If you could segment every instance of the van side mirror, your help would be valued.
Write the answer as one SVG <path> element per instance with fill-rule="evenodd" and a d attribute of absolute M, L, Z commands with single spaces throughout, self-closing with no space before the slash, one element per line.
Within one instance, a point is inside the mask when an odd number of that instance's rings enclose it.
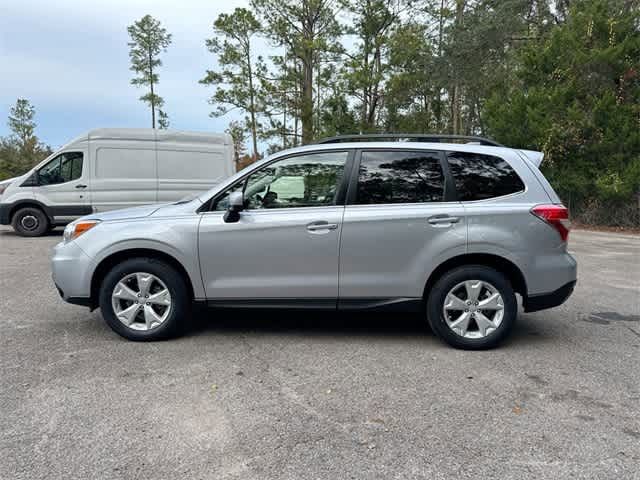
<path fill-rule="evenodd" d="M 225 213 L 223 218 L 226 223 L 234 223 L 239 221 L 240 217 L 240 213 L 244 208 L 244 197 L 242 192 L 232 192 L 229 197 L 229 202 L 227 210 Z"/>

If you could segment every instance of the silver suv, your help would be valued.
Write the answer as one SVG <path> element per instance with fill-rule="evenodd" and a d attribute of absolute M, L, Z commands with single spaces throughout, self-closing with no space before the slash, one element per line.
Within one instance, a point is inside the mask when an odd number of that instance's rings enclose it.
<path fill-rule="evenodd" d="M 199 198 L 167 205 L 154 205 L 86 216 L 66 226 L 63 241 L 55 247 L 52 260 L 53 278 L 64 301 L 100 309 L 110 328 L 130 340 L 153 340 L 175 335 L 185 326 L 195 301 L 213 307 L 408 310 L 423 311 L 434 333 L 454 347 L 478 349 L 496 346 L 512 329 L 519 309 L 516 294 L 520 295 L 525 313 L 561 305 L 570 295 L 576 282 L 576 261 L 567 251 L 568 212 L 537 167 L 543 155 L 500 146 L 486 139 L 465 138 L 466 144 L 442 142 L 451 138 L 403 135 L 399 143 L 397 138 L 334 138 L 322 143 L 280 152 L 243 170 Z"/>

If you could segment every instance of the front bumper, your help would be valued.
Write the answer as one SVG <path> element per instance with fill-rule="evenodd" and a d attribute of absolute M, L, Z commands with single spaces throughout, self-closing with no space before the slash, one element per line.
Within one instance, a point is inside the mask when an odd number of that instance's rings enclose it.
<path fill-rule="evenodd" d="M 61 296 L 64 300 L 70 303 L 89 306 L 91 274 L 93 270 L 93 263 L 91 258 L 79 247 L 75 241 L 65 243 L 61 242 L 54 247 L 51 261 L 52 279 Z"/>
<path fill-rule="evenodd" d="M 529 296 L 523 300 L 524 312 L 533 312 L 551 308 L 558 306 L 565 302 L 570 296 L 572 294 L 576 284 L 576 279 L 564 285 L 555 291 L 548 293 Z"/>
<path fill-rule="evenodd" d="M 10 223 L 10 210 L 12 206 L 11 204 L 6 204 L 0 203 L 0 224 L 3 225 L 9 225 Z"/>

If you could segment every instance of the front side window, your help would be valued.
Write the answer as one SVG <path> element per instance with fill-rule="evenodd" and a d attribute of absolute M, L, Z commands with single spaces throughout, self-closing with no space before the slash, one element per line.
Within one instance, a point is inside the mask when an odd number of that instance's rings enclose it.
<path fill-rule="evenodd" d="M 225 210 L 228 206 L 229 195 L 233 192 L 243 191 L 247 209 L 264 209 L 325 206 L 334 205 L 337 192 L 342 180 L 348 152 L 323 152 L 306 154 L 287 158 L 268 165 L 249 175 L 246 180 L 235 185 L 228 190 L 217 201 L 214 206 L 214 210 Z"/>
<path fill-rule="evenodd" d="M 361 158 L 358 183 L 357 204 L 383 204 L 441 202 L 444 198 L 444 178 L 440 163 L 439 154 L 435 152 L 403 151 L 363 151 Z"/>
<path fill-rule="evenodd" d="M 38 181 L 39 185 L 50 185 L 63 183 L 78 179 L 82 174 L 83 156 L 82 152 L 66 152 L 57 156 L 38 170 Z"/>
<path fill-rule="evenodd" d="M 450 170 L 454 180 L 457 192 L 458 200 L 463 201 L 480 200 L 497 197 L 524 191 L 524 184 L 518 175 L 508 163 L 501 158 L 495 156 L 465 152 L 450 152 L 447 156 Z"/>

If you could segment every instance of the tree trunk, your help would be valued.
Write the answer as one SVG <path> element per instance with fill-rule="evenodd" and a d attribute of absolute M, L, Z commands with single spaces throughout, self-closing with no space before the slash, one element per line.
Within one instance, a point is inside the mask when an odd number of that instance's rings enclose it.
<path fill-rule="evenodd" d="M 293 104 L 294 108 L 293 117 L 294 115 L 293 147 L 298 146 L 298 142 L 299 136 L 298 136 L 300 113 L 300 72 L 300 68 L 298 60 L 294 60 L 295 79 L 294 84 L 294 93 L 295 103 Z"/>
<path fill-rule="evenodd" d="M 282 97 L 283 113 L 282 139 L 282 147 L 283 149 L 287 148 L 287 100 L 288 100 L 287 96 L 288 82 L 284 81 L 282 85 L 283 87 Z M 288 65 L 287 50 L 285 44 L 284 51 L 284 61 L 283 63 L 285 75 L 287 71 Z"/>
<path fill-rule="evenodd" d="M 305 49 L 304 56 L 302 64 L 303 68 L 302 99 L 301 111 L 302 135 L 302 144 L 308 144 L 313 141 L 313 68 L 312 51 L 309 49 Z"/>
<path fill-rule="evenodd" d="M 454 78 L 455 76 L 452 103 L 452 134 L 460 134 L 461 128 L 461 94 L 460 75 L 458 71 L 459 65 L 455 65 L 454 72 Z M 456 0 L 456 6 L 455 29 L 456 35 L 460 32 L 463 22 L 463 15 L 465 4 L 465 0 Z"/>
<path fill-rule="evenodd" d="M 256 118 L 255 95 L 253 83 L 253 79 L 250 49 L 247 45 L 246 52 L 247 66 L 248 76 L 248 80 L 250 96 L 250 120 L 251 124 L 252 144 L 253 147 L 252 158 L 254 162 L 257 158 L 257 133 Z"/>
<path fill-rule="evenodd" d="M 152 54 L 150 50 L 148 51 L 149 67 L 149 79 L 150 83 L 151 101 L 152 123 L 152 128 L 155 129 L 156 122 L 155 117 L 155 100 L 153 80 L 152 58 Z"/>

